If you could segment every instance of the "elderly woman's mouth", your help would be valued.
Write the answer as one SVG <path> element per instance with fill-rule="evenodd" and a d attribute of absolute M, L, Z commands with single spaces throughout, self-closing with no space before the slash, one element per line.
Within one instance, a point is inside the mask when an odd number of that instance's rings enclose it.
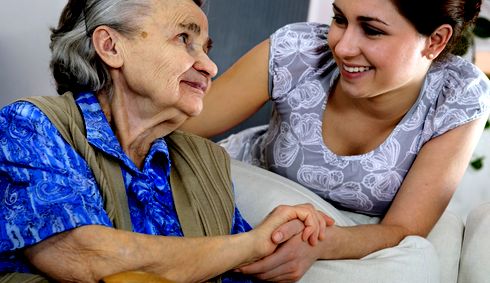
<path fill-rule="evenodd" d="M 204 82 L 190 81 L 189 81 L 184 80 L 180 82 L 183 83 L 186 85 L 190 86 L 190 87 L 195 89 L 201 92 L 206 93 L 206 92 L 208 88 L 208 84 Z"/>

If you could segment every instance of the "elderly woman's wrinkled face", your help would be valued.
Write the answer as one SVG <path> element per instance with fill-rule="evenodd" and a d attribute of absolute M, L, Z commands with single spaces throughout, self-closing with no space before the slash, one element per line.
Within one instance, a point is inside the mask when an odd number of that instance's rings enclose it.
<path fill-rule="evenodd" d="M 211 43 L 208 37 L 208 27 L 207 18 L 200 8 L 190 0 L 155 0 L 154 4 L 153 13 L 145 18 L 139 34 L 130 39 L 124 39 L 124 64 L 121 70 L 123 75 L 126 92 L 131 94 L 138 105 L 132 105 L 144 111 L 147 116 L 161 115 L 168 110 L 188 116 L 195 116 L 201 112 L 203 103 L 202 99 L 210 87 L 211 79 L 217 72 L 217 67 L 209 58 L 207 54 Z"/>

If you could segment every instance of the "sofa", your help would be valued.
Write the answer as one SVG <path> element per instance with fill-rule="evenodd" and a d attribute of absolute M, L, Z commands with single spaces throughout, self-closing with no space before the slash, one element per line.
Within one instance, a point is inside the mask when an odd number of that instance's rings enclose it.
<path fill-rule="evenodd" d="M 275 206 L 282 204 L 312 203 L 317 209 L 326 211 L 329 204 L 318 196 L 302 186 L 290 180 L 269 171 L 234 160 L 231 161 L 231 172 L 234 183 L 237 205 L 245 219 L 253 226 L 257 225 Z M 475 258 L 469 255 L 481 253 L 477 258 L 485 258 L 490 264 L 490 243 L 482 250 L 469 239 L 464 240 L 468 242 L 463 243 L 463 238 L 465 227 L 461 216 L 446 210 L 427 238 L 435 249 L 440 261 L 440 282 L 448 283 L 459 282 L 490 282 L 490 273 L 481 268 L 477 269 L 480 279 L 474 279 L 472 276 L 479 263 L 468 261 L 461 263 L 460 258 Z M 321 262 L 316 262 L 300 282 L 329 282 L 322 279 L 322 267 Z M 483 226 L 484 232 L 490 232 L 490 220 L 487 219 L 487 223 Z M 486 211 L 479 214 L 490 212 L 490 203 Z M 338 222 L 335 224 L 343 226 L 348 224 Z M 482 229 L 481 225 L 470 229 Z M 462 249 L 463 245 L 467 246 L 462 255 Z M 475 216 L 470 214 L 469 219 Z M 460 264 L 463 269 L 460 273 Z M 334 219 L 336 215 L 331 215 Z"/>

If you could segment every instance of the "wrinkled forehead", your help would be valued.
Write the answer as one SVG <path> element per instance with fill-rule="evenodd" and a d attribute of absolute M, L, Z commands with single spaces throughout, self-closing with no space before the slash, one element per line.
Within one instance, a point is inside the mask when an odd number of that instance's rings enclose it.
<path fill-rule="evenodd" d="M 152 15 L 153 20 L 169 27 L 183 27 L 193 32 L 200 32 L 208 33 L 208 22 L 207 17 L 200 7 L 192 0 L 153 0 Z"/>

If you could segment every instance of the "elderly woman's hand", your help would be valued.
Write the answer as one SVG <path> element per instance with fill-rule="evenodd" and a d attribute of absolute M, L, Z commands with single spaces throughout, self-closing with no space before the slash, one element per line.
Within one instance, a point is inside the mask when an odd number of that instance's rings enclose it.
<path fill-rule="evenodd" d="M 285 242 L 299 234 L 301 240 L 308 243 L 313 246 L 317 244 L 319 240 L 324 239 L 326 227 L 333 224 L 333 220 L 321 212 L 317 210 L 310 204 L 302 204 L 293 206 L 282 205 L 275 208 L 251 233 L 257 234 L 256 238 L 257 244 L 253 246 L 258 248 L 258 252 L 260 259 L 273 253 L 279 244 Z"/>
<path fill-rule="evenodd" d="M 305 204 L 295 205 L 294 208 L 301 210 L 296 210 L 296 213 L 298 213 L 298 219 L 302 221 L 305 226 L 301 237 L 303 241 L 308 241 L 311 246 L 315 246 L 318 242 L 318 240 L 323 240 L 325 237 L 325 230 L 326 226 L 330 226 L 335 223 L 333 219 L 322 212 L 314 208 L 312 204 Z M 291 221 L 282 225 L 272 233 L 272 239 L 277 245 L 287 240 L 296 235 L 295 231 L 295 227 L 290 225 Z M 316 222 L 318 226 L 315 225 Z"/>

